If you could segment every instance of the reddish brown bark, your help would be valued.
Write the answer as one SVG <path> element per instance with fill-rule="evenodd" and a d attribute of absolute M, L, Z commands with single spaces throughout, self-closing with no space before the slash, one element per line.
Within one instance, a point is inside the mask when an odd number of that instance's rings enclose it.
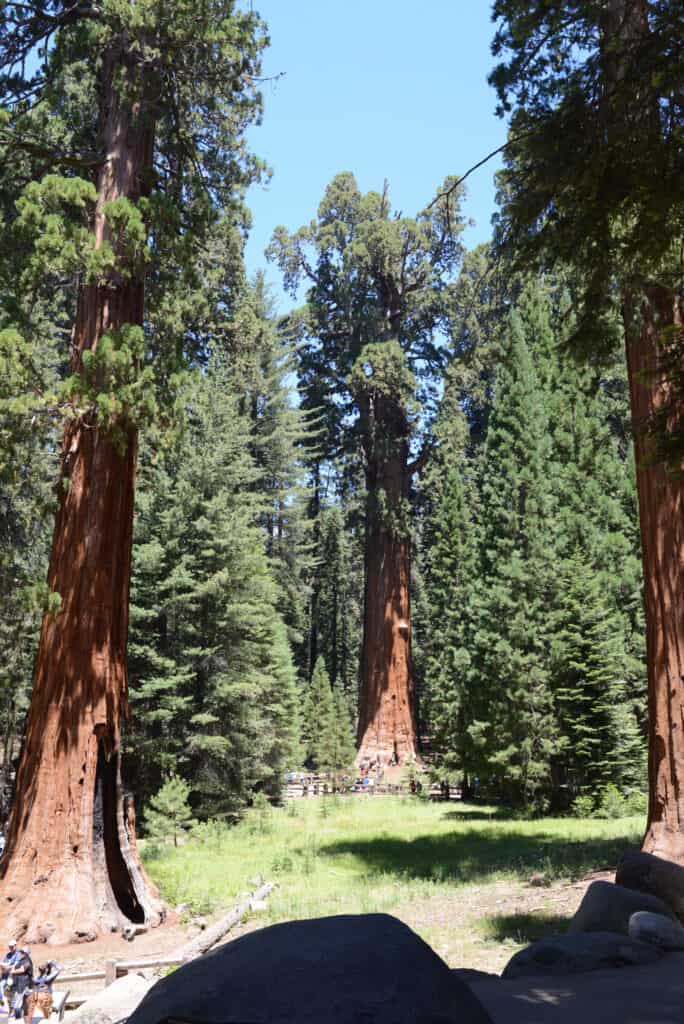
<path fill-rule="evenodd" d="M 154 925 L 164 917 L 160 899 L 144 874 L 125 816 L 119 773 L 120 718 L 127 713 L 127 643 L 129 583 L 136 460 L 136 431 L 131 425 L 118 423 L 126 439 L 123 452 L 89 414 L 69 422 L 64 433 L 58 505 L 48 577 L 50 589 L 62 596 L 59 611 L 43 620 L 34 678 L 34 684 L 1 871 L 0 902 L 3 930 L 32 942 L 64 943 L 95 938 L 102 931 L 118 929 L 129 921 Z M 152 158 L 153 122 L 142 101 L 129 110 L 119 101 L 114 85 L 118 73 L 129 71 L 124 48 L 109 52 L 103 61 L 101 127 L 105 158 L 97 176 L 98 196 L 93 228 L 98 247 L 108 237 L 104 204 L 119 197 L 135 200 L 143 193 Z M 112 277 L 106 287 L 92 285 L 81 288 L 73 339 L 72 371 L 81 372 L 83 352 L 96 348 L 104 332 L 143 321 L 144 273 L 138 269 L 129 276 Z"/>
<path fill-rule="evenodd" d="M 360 696 L 357 765 L 405 763 L 419 759 L 410 648 L 410 579 L 411 541 L 407 513 L 412 470 L 408 462 L 408 430 L 403 412 L 391 402 L 376 395 L 368 397 L 361 407 L 365 423 L 372 414 L 375 428 L 366 430 L 366 436 L 375 438 L 373 446 L 367 443 L 367 493 L 365 552 L 364 628 L 360 670 Z M 384 443 L 378 443 L 377 433 L 384 435 Z"/>
<path fill-rule="evenodd" d="M 673 402 L 666 368 L 672 357 L 666 329 L 682 322 L 680 305 L 668 289 L 652 287 L 636 310 L 631 295 L 625 298 L 627 354 L 635 445 L 644 582 L 644 600 L 647 634 L 649 728 L 649 812 L 643 850 L 684 864 L 684 479 L 680 472 L 672 471 L 654 457 L 654 441 L 645 428 Z"/>

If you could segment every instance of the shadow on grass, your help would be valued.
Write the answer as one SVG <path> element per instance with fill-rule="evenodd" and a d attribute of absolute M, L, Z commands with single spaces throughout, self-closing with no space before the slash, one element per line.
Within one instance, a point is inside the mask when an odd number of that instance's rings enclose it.
<path fill-rule="evenodd" d="M 522 912 L 513 914 L 488 915 L 480 920 L 479 924 L 484 938 L 490 941 L 500 942 L 511 941 L 521 944 L 528 944 L 549 936 L 557 935 L 566 933 L 572 916 L 543 913 L 526 913 Z"/>
<path fill-rule="evenodd" d="M 493 808 L 489 809 L 475 806 L 471 804 L 464 804 L 444 812 L 442 816 L 442 820 L 452 820 L 464 822 L 475 821 L 500 821 L 515 820 L 515 814 L 506 808 Z"/>
<path fill-rule="evenodd" d="M 505 830 L 482 826 L 472 830 L 435 835 L 425 835 L 410 839 L 387 837 L 347 839 L 330 843 L 319 848 L 319 853 L 329 856 L 352 855 L 362 860 L 370 874 L 394 875 L 399 878 L 464 883 L 482 880 L 493 875 L 514 875 L 525 881 L 534 873 L 542 873 L 549 881 L 555 878 L 578 878 L 593 870 L 615 864 L 630 845 L 637 845 L 638 837 L 571 839 L 543 832 L 527 833 L 510 828 Z"/>

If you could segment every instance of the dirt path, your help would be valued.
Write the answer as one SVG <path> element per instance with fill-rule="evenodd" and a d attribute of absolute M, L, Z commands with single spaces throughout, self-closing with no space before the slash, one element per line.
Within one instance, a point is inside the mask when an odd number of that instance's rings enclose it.
<path fill-rule="evenodd" d="M 596 879 L 614 880 L 614 870 L 593 872 L 581 880 L 540 887 L 526 883 L 505 880 L 482 886 L 467 886 L 448 898 L 440 897 L 408 904 L 398 909 L 397 915 L 431 944 L 451 967 L 465 967 L 499 974 L 515 951 L 544 935 L 565 931 L 589 884 Z"/>
<path fill-rule="evenodd" d="M 614 879 L 614 871 L 606 870 L 592 873 L 579 881 L 540 887 L 527 883 L 504 880 L 484 885 L 467 886 L 427 899 L 419 899 L 401 904 L 391 911 L 424 938 L 451 967 L 465 967 L 499 973 L 516 950 L 544 934 L 565 930 L 589 883 L 597 879 Z M 197 925 L 173 923 L 140 935 L 130 943 L 115 933 L 91 943 L 72 945 L 53 950 L 46 947 L 34 947 L 33 953 L 36 963 L 56 954 L 65 974 L 102 969 L 107 960 L 138 960 L 173 953 L 201 930 Z M 252 916 L 232 931 L 225 941 L 230 941 L 266 925 L 268 915 L 258 914 Z M 101 982 L 79 984 L 79 991 L 94 991 L 101 987 Z"/>

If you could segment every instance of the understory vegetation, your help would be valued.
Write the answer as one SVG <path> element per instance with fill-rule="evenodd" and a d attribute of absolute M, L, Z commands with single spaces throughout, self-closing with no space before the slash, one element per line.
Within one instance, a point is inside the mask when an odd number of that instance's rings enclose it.
<path fill-rule="evenodd" d="M 260 878 L 278 883 L 263 912 L 255 916 L 259 924 L 342 913 L 390 912 L 405 919 L 428 939 L 437 925 L 429 919 L 434 912 L 441 920 L 448 906 L 454 919 L 439 929 L 439 943 L 448 942 L 449 931 L 473 925 L 470 942 L 494 945 L 504 939 L 520 944 L 540 932 L 558 930 L 557 908 L 544 897 L 551 885 L 583 877 L 589 871 L 614 865 L 627 847 L 639 844 L 645 815 L 606 819 L 539 818 L 532 821 L 484 804 L 434 803 L 415 797 L 332 797 L 295 801 L 282 808 L 261 807 L 251 811 L 232 829 L 218 823 L 200 825 L 178 848 L 146 842 L 145 865 L 171 905 L 184 905 L 184 915 L 190 918 L 228 908 L 242 892 L 255 889 Z M 467 922 L 457 906 L 467 906 L 474 891 L 477 895 Z M 472 965 L 478 964 L 477 949 L 465 950 Z M 538 911 L 527 913 L 530 892 Z M 461 959 L 457 966 L 469 966 L 469 959 Z M 512 910 L 507 897 L 515 898 Z"/>

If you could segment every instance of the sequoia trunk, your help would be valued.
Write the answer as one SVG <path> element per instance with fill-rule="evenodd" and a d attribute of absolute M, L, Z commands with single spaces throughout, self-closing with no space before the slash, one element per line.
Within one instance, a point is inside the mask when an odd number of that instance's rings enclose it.
<path fill-rule="evenodd" d="M 357 764 L 362 768 L 374 764 L 385 766 L 391 763 L 403 764 L 417 759 L 418 754 L 410 648 L 410 532 L 405 519 L 411 475 L 407 464 L 408 446 L 401 445 L 407 451 L 398 453 L 367 474 L 368 493 L 366 518 L 364 624 L 360 674 L 360 704 Z"/>
<path fill-rule="evenodd" d="M 94 939 L 99 933 L 120 928 L 128 922 L 156 924 L 164 917 L 158 895 L 145 877 L 130 830 L 133 817 L 125 811 L 119 773 L 120 718 L 127 713 L 127 643 L 129 583 L 136 460 L 136 431 L 123 420 L 116 425 L 126 443 L 116 445 L 91 413 L 68 422 L 64 435 L 57 511 L 48 578 L 50 590 L 61 595 L 60 609 L 43 620 L 36 665 L 32 698 L 17 777 L 6 848 L 1 865 L 0 903 L 4 931 L 31 942 L 61 943 Z M 152 159 L 154 124 L 143 98 L 129 106 L 119 101 L 115 86 L 118 77 L 133 74 L 123 45 L 103 57 L 101 130 L 105 156 L 97 177 L 98 195 L 93 227 L 97 247 L 107 238 L 105 204 L 122 196 L 135 201 L 145 190 Z M 143 323 L 144 272 L 139 268 L 123 276 L 112 274 L 106 286 L 90 285 L 81 287 L 73 338 L 72 372 L 81 374 L 83 352 L 95 349 L 104 332 Z"/>
<path fill-rule="evenodd" d="M 671 405 L 667 366 L 678 354 L 667 338 L 667 328 L 681 324 L 681 311 L 670 290 L 654 287 L 649 290 L 638 311 L 634 309 L 632 296 L 625 296 L 627 354 L 635 448 L 644 580 L 644 600 L 647 634 L 649 728 L 649 800 L 648 821 L 643 850 L 684 864 L 684 479 L 681 466 L 674 472 L 654 458 L 654 442 L 644 428 Z"/>

